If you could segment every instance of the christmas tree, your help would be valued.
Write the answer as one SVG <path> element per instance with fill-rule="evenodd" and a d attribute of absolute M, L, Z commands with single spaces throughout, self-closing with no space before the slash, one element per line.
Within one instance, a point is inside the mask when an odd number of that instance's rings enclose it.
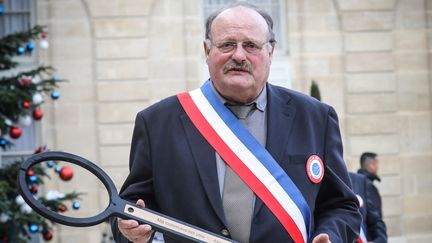
<path fill-rule="evenodd" d="M 38 121 L 44 116 L 40 107 L 46 96 L 50 96 L 54 101 L 61 97 L 59 92 L 54 90 L 59 82 L 64 81 L 53 75 L 55 70 L 49 66 L 42 66 L 29 70 L 18 72 L 16 67 L 20 66 L 13 57 L 27 55 L 31 55 L 37 46 L 44 48 L 48 48 L 47 35 L 42 26 L 36 26 L 27 31 L 11 34 L 0 39 L 0 70 L 1 74 L 0 83 L 0 147 L 5 151 L 12 147 L 15 139 L 19 139 L 23 131 L 22 127 L 31 125 L 33 121 Z M 0 243 L 13 242 L 27 242 L 31 234 L 41 233 L 44 239 L 48 241 L 53 237 L 52 230 L 53 223 L 43 218 L 37 214 L 27 205 L 19 194 L 17 183 L 17 175 L 22 161 L 17 161 L 4 165 L 0 169 Z M 65 193 L 50 190 L 46 195 L 41 195 L 40 187 L 48 176 L 47 171 L 51 168 L 57 172 L 62 180 L 67 181 L 72 178 L 73 172 L 70 167 L 58 165 L 55 161 L 50 161 L 36 166 L 27 172 L 27 177 L 29 189 L 40 202 L 53 211 L 62 213 L 68 210 L 67 203 L 71 203 L 73 209 L 79 209 L 80 205 L 75 201 L 81 195 L 75 192 Z M 39 147 L 34 153 L 44 152 L 47 147 Z"/>

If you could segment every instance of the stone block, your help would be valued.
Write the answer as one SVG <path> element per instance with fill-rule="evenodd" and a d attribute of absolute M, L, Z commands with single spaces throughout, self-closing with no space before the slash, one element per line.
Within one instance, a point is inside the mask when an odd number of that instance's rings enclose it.
<path fill-rule="evenodd" d="M 400 196 L 401 195 L 393 196 L 386 196 L 381 194 L 382 202 L 382 206 L 383 214 L 384 218 L 391 217 L 399 216 L 403 214 L 402 211 L 403 207 L 402 200 Z M 377 185 L 377 183 L 374 184 Z"/>
<path fill-rule="evenodd" d="M 100 161 L 101 165 L 106 167 L 115 166 L 123 166 L 127 167 L 129 163 L 129 155 L 130 147 L 128 146 L 100 146 L 99 151 L 100 157 Z"/>
<path fill-rule="evenodd" d="M 402 171 L 401 171 L 405 177 L 409 175 L 418 176 L 428 176 L 432 171 L 432 155 L 424 154 L 411 154 L 408 156 L 406 155 L 401 158 Z"/>
<path fill-rule="evenodd" d="M 399 138 L 398 134 L 382 134 L 380 135 L 364 135 L 352 136 L 347 139 L 347 143 L 348 147 L 347 150 L 352 154 L 357 154 L 359 155 L 365 151 L 374 151 L 381 155 L 387 155 L 396 154 L 400 152 L 399 143 Z"/>
<path fill-rule="evenodd" d="M 397 75 L 398 93 L 398 105 L 400 110 L 409 111 L 425 111 L 430 110 L 431 106 L 430 100 L 431 94 L 429 80 L 427 73 L 401 73 Z"/>
<path fill-rule="evenodd" d="M 303 51 L 306 55 L 306 53 L 311 53 L 315 54 L 320 53 L 330 53 L 332 54 L 341 53 L 342 49 L 342 45 L 340 36 L 337 32 L 333 34 L 314 34 L 304 35 L 303 38 Z"/>
<path fill-rule="evenodd" d="M 129 123 L 134 122 L 137 113 L 144 108 L 143 102 L 120 102 L 108 103 L 104 102 L 98 104 L 98 122 L 101 123 L 125 123 L 123 122 Z"/>
<path fill-rule="evenodd" d="M 389 51 L 393 49 L 393 36 L 391 32 L 367 32 L 357 33 L 353 32 L 353 33 L 348 32 L 344 34 L 345 51 L 349 52 L 376 51 Z"/>
<path fill-rule="evenodd" d="M 56 147 L 68 152 L 80 155 L 92 161 L 95 161 L 97 157 L 95 152 L 97 151 L 96 147 L 96 143 L 97 139 L 96 130 L 93 123 L 88 123 L 84 124 L 67 126 L 61 124 L 57 124 L 56 131 Z M 78 142 L 83 140 L 85 137 L 85 142 Z"/>
<path fill-rule="evenodd" d="M 417 176 L 416 178 L 417 186 L 417 190 L 419 194 L 427 194 L 432 195 L 432 171 L 428 171 L 430 172 L 429 175 L 425 176 Z"/>
<path fill-rule="evenodd" d="M 302 1 L 302 8 L 305 12 L 316 15 L 316 14 L 320 14 L 333 13 L 335 10 L 334 2 L 330 0 L 324 0 L 322 1 L 317 2 L 315 1 Z"/>
<path fill-rule="evenodd" d="M 367 134 L 393 133 L 397 133 L 399 130 L 399 126 L 398 117 L 394 114 L 361 114 L 357 115 L 348 115 L 346 119 L 347 123 L 346 125 L 348 133 L 356 135 Z"/>
<path fill-rule="evenodd" d="M 381 73 L 377 72 L 372 73 L 349 73 L 345 75 L 346 79 L 346 85 L 348 93 L 365 93 L 386 92 L 392 92 L 396 91 L 396 75 L 391 72 L 383 72 Z"/>
<path fill-rule="evenodd" d="M 148 60 L 132 59 L 126 60 L 103 60 L 97 61 L 96 66 L 96 75 L 98 80 L 106 80 L 127 79 L 143 79 L 148 78 L 149 64 Z"/>
<path fill-rule="evenodd" d="M 426 51 L 419 51 L 417 52 L 399 52 L 394 55 L 395 57 L 397 67 L 399 72 L 405 72 L 409 73 L 416 72 L 426 72 L 428 69 L 428 60 Z"/>
<path fill-rule="evenodd" d="M 102 39 L 96 40 L 96 57 L 100 59 L 105 59 L 126 58 L 143 58 L 148 57 L 148 51 L 149 47 L 147 38 L 133 38 L 129 39 Z"/>
<path fill-rule="evenodd" d="M 348 72 L 368 72 L 393 71 L 395 68 L 394 59 L 394 55 L 390 52 L 366 52 L 362 53 L 350 53 L 346 54 L 346 63 L 345 70 Z"/>
<path fill-rule="evenodd" d="M 416 235 L 421 234 L 429 234 L 429 239 L 431 239 L 430 235 L 432 227 L 432 215 L 426 212 L 430 212 L 430 210 L 428 211 L 424 211 L 422 215 L 411 216 L 409 217 L 404 217 L 403 221 L 403 225 L 405 233 L 405 234 L 409 235 L 413 235 L 409 237 L 413 239 L 408 242 L 431 242 L 429 241 L 414 241 L 415 238 L 416 240 Z M 426 203 L 428 204 L 430 201 Z M 430 208 L 430 205 L 429 207 L 426 208 Z"/>
<path fill-rule="evenodd" d="M 340 24 L 336 14 L 334 15 L 310 15 L 304 14 L 297 17 L 301 18 L 302 24 L 301 29 L 299 29 L 299 32 L 304 33 L 320 33 L 318 32 L 324 33 L 338 31 L 340 30 Z M 297 18 L 296 21 L 298 21 Z"/>
<path fill-rule="evenodd" d="M 379 158 L 379 173 L 381 176 L 388 175 L 400 175 L 401 171 L 402 164 L 400 156 L 390 155 L 379 155 L 378 160 Z"/>
<path fill-rule="evenodd" d="M 98 18 L 93 20 L 93 26 L 95 33 L 95 38 L 110 38 L 119 37 L 117 38 L 126 37 L 143 37 L 148 36 L 149 27 L 148 26 L 148 18 L 144 17 L 124 17 L 120 18 Z"/>
<path fill-rule="evenodd" d="M 93 18 L 94 17 L 120 16 L 145 16 L 150 14 L 151 8 L 153 6 L 154 0 L 108 0 L 110 1 L 102 0 L 90 0 L 87 1 L 90 12 Z"/>
<path fill-rule="evenodd" d="M 421 29 L 417 30 L 396 30 L 392 33 L 394 33 L 394 45 L 396 50 L 417 51 L 426 51 L 428 45 L 427 42 L 428 36 L 427 38 L 427 33 L 424 29 Z"/>
<path fill-rule="evenodd" d="M 111 125 L 99 125 L 98 128 L 98 140 L 101 145 L 126 145 L 130 144 L 132 138 L 133 128 L 133 124 L 115 124 Z"/>
<path fill-rule="evenodd" d="M 430 136 L 432 130 L 430 121 L 431 116 L 429 111 L 428 113 L 412 113 L 409 115 L 403 117 L 401 125 L 401 129 L 400 133 L 401 141 L 400 145 L 402 151 L 409 153 L 423 153 L 426 151 L 430 151 L 432 147 L 432 136 Z"/>
<path fill-rule="evenodd" d="M 426 4 L 424 0 L 413 0 L 411 1 L 401 1 L 397 8 L 395 12 L 396 16 L 395 22 L 397 29 L 422 29 L 426 28 L 426 18 L 425 20 L 426 15 L 424 9 Z"/>
<path fill-rule="evenodd" d="M 383 214 L 384 218 L 397 216 L 402 214 L 402 200 L 400 196 L 382 196 L 382 206 Z"/>
<path fill-rule="evenodd" d="M 185 79 L 186 73 L 185 65 L 185 61 L 181 59 L 171 60 L 158 60 L 152 59 L 149 63 L 149 73 L 150 77 L 160 79 Z"/>
<path fill-rule="evenodd" d="M 81 1 L 58 1 L 54 4 L 49 4 L 49 6 L 44 6 L 49 9 L 49 15 L 51 19 L 75 20 L 80 19 L 86 19 L 88 18 L 86 10 L 86 5 Z"/>
<path fill-rule="evenodd" d="M 80 102 L 87 103 L 95 101 L 95 92 L 92 81 L 83 77 L 81 80 L 76 80 L 77 82 L 69 76 L 63 76 L 70 80 L 69 82 L 65 82 L 60 85 L 57 90 L 59 91 L 61 95 L 60 99 L 56 101 L 56 107 L 63 104 L 74 103 Z M 84 82 L 85 79 L 88 82 Z"/>
<path fill-rule="evenodd" d="M 147 81 L 130 81 L 124 80 L 126 81 L 118 81 L 98 82 L 97 87 L 98 101 L 114 101 L 116 102 L 121 101 L 139 101 L 137 100 L 144 101 L 150 99 L 152 91 Z"/>
<path fill-rule="evenodd" d="M 403 180 L 403 188 L 402 188 L 404 196 L 413 196 L 417 194 L 418 194 L 417 189 L 416 175 L 404 175 Z"/>
<path fill-rule="evenodd" d="M 372 31 L 377 30 L 375 31 L 391 30 L 393 29 L 394 15 L 393 11 L 355 11 L 351 12 L 344 12 L 341 14 L 342 18 L 342 26 L 343 30 L 348 31 Z"/>
<path fill-rule="evenodd" d="M 425 232 L 420 234 L 408 235 L 407 238 L 407 243 L 428 243 L 432 242 L 432 234 L 430 233 L 430 229 L 429 231 L 425 231 Z M 430 223 L 431 219 L 427 219 L 430 221 L 426 222 L 426 226 L 430 226 L 431 225 Z"/>
<path fill-rule="evenodd" d="M 188 91 L 193 89 L 197 87 L 188 89 L 186 81 L 182 80 L 170 79 L 155 79 L 155 80 L 149 83 L 149 86 L 152 91 L 152 102 L 158 101 L 169 96 L 175 95 L 178 93 Z"/>
<path fill-rule="evenodd" d="M 346 11 L 367 10 L 391 10 L 394 8 L 396 0 L 370 0 L 366 1 L 346 0 L 337 0 L 338 5 L 340 9 L 341 10 Z"/>
<path fill-rule="evenodd" d="M 121 188 L 121 187 L 123 184 L 129 173 L 128 167 L 124 166 L 119 166 L 121 167 L 105 167 L 103 168 L 104 170 L 110 177 L 113 181 L 117 188 Z"/>
<path fill-rule="evenodd" d="M 375 183 L 375 184 L 383 197 L 386 196 L 398 196 L 401 194 L 402 182 L 401 177 L 399 176 L 394 175 L 390 176 L 381 176 L 381 180 L 382 179 L 380 183 Z"/>
<path fill-rule="evenodd" d="M 403 201 L 403 210 L 405 215 L 409 215 L 411 217 L 415 217 L 420 219 L 428 214 L 428 218 L 432 217 L 431 213 L 430 212 L 430 203 L 432 199 L 432 194 L 417 194 L 419 195 L 406 196 L 402 199 Z M 418 226 L 419 228 L 419 224 L 415 224 Z"/>
<path fill-rule="evenodd" d="M 395 112 L 397 109 L 397 95 L 393 93 L 372 93 L 370 94 L 354 94 L 348 95 L 347 100 L 347 110 L 349 114 L 364 113 L 368 113 L 391 112 Z"/>
<path fill-rule="evenodd" d="M 387 233 L 389 237 L 389 242 L 394 243 L 407 243 L 405 242 L 403 237 L 399 237 L 404 234 L 403 233 L 403 228 L 401 222 L 402 218 L 401 215 L 397 215 L 399 216 L 385 216 L 384 219 L 383 219 L 387 227 Z"/>

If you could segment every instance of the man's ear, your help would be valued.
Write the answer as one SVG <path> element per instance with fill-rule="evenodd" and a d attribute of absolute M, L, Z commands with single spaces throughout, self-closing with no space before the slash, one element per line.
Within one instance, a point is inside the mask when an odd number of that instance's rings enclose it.
<path fill-rule="evenodd" d="M 210 50 L 210 44 L 208 39 L 206 40 L 204 40 L 203 43 L 204 51 L 206 59 L 208 58 Z"/>

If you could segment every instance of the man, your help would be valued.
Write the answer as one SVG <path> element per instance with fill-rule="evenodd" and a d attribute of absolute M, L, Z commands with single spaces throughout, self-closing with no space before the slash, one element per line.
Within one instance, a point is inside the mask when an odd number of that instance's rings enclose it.
<path fill-rule="evenodd" d="M 347 171 L 342 158 L 342 146 L 336 113 L 331 107 L 299 93 L 268 84 L 267 80 L 275 46 L 272 20 L 268 14 L 245 3 L 238 3 L 212 15 L 207 19 L 204 49 L 211 78 L 198 90 L 168 98 L 148 108 L 137 115 L 132 142 L 130 162 L 130 173 L 121 190 L 122 197 L 155 210 L 204 229 L 241 242 L 353 242 L 359 233 L 361 218 L 356 197 L 351 190 Z M 117 219 L 113 226 L 113 232 L 118 242 L 124 237 L 134 242 L 148 242 L 153 232 L 149 225 L 140 225 L 134 220 Z M 177 242 L 169 236 L 165 236 L 165 242 Z"/>
<path fill-rule="evenodd" d="M 355 194 L 356 193 L 359 200 L 360 208 L 360 212 L 362 215 L 363 221 L 362 228 L 364 232 L 363 236 L 362 243 L 370 242 L 377 243 L 386 243 L 387 241 L 386 225 L 385 224 L 379 215 L 379 213 L 376 207 L 371 200 L 369 194 L 370 189 L 373 185 L 366 177 L 360 174 L 350 172 L 349 174 L 352 184 L 352 188 Z"/>
<path fill-rule="evenodd" d="M 381 181 L 380 177 L 378 175 L 378 167 L 379 167 L 378 163 L 377 154 L 372 152 L 366 152 L 361 155 L 360 160 L 360 164 L 361 168 L 358 171 L 358 173 L 364 175 L 370 181 L 372 185 L 369 192 L 370 198 L 373 203 L 376 207 L 378 211 L 380 217 L 382 218 L 382 208 L 381 197 L 379 192 L 377 188 L 373 183 L 376 179 L 379 183 Z"/>

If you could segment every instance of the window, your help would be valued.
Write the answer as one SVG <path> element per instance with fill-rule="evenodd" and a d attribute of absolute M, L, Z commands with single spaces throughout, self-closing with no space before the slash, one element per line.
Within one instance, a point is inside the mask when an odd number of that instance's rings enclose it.
<path fill-rule="evenodd" d="M 10 34 L 20 31 L 24 31 L 29 29 L 34 21 L 34 16 L 33 12 L 35 1 L 33 0 L 0 0 L 0 6 L 3 6 L 4 12 L 0 17 L 0 36 L 3 37 Z"/>

